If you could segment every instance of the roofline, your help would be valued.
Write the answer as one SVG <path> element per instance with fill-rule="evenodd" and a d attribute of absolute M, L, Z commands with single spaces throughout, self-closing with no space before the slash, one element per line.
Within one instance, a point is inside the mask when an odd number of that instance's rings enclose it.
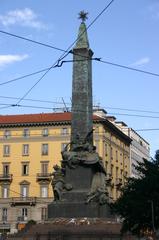
<path fill-rule="evenodd" d="M 95 120 L 102 123 L 104 123 L 108 126 L 115 132 L 117 132 L 120 137 L 125 139 L 125 141 L 126 141 L 130 144 L 132 141 L 132 139 L 124 133 L 117 127 L 107 119 L 103 119 L 105 118 L 99 120 Z"/>
<path fill-rule="evenodd" d="M 150 144 L 139 134 L 133 129 L 131 128 L 127 128 L 133 131 L 135 133 L 145 142 L 150 146 Z"/>
<path fill-rule="evenodd" d="M 10 128 L 23 127 L 44 126 L 52 126 L 67 125 L 71 125 L 71 120 L 57 120 L 59 121 L 55 121 L 37 122 L 32 122 L 14 123 L 4 123 L 0 124 L 0 128 Z M 131 143 L 132 139 L 125 134 L 118 128 L 112 123 L 107 119 L 106 118 L 98 117 L 97 119 L 93 119 L 93 123 L 99 123 L 104 124 L 111 129 L 116 133 L 129 144 Z"/>

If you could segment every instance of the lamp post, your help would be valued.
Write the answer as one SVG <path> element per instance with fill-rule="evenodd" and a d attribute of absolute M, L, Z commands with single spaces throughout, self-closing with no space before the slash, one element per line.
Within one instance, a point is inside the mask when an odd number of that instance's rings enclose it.
<path fill-rule="evenodd" d="M 154 205 L 153 200 L 149 200 L 148 202 L 150 202 L 151 206 L 151 214 L 152 224 L 152 228 L 154 235 L 154 239 L 156 239 L 156 235 L 154 234 L 156 234 L 155 230 L 155 226 L 154 215 Z"/>

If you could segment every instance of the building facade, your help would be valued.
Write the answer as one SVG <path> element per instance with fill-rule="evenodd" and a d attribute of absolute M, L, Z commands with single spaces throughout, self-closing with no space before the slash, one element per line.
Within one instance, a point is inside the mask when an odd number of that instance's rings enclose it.
<path fill-rule="evenodd" d="M 33 220 L 40 222 L 47 219 L 47 205 L 53 200 L 53 196 L 51 184 L 51 177 L 52 167 L 56 164 L 60 165 L 61 156 L 61 152 L 70 141 L 71 125 L 71 113 L 48 113 L 44 114 L 37 114 L 15 115 L 0 116 L 0 217 L 0 231 L 9 231 L 13 232 L 23 227 L 26 222 Z M 108 120 L 94 115 L 93 119 L 94 133 L 94 143 L 100 156 L 102 157 L 107 174 L 106 178 L 110 200 L 115 200 L 120 194 L 120 187 L 125 183 L 125 177 L 129 176 L 130 172 L 129 163 L 130 161 L 129 150 L 131 139 Z"/>
<path fill-rule="evenodd" d="M 137 172 L 135 168 L 138 162 L 143 162 L 143 158 L 147 159 L 148 161 L 150 158 L 150 146 L 148 142 L 143 138 L 134 130 L 133 129 L 128 127 L 125 123 L 121 122 L 116 122 L 116 125 L 128 136 L 132 139 L 132 141 L 130 147 L 130 176 L 135 178 L 139 177 Z"/>

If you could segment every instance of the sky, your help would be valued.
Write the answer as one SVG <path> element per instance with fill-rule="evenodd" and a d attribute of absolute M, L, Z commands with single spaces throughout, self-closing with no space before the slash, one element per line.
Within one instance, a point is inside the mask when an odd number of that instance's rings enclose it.
<path fill-rule="evenodd" d="M 33 43 L 7 35 L 0 32 L 0 111 L 2 115 L 13 114 L 21 114 L 47 112 L 52 112 L 52 108 L 64 107 L 63 100 L 69 108 L 72 88 L 72 62 L 64 63 L 61 67 L 52 69 L 40 80 L 44 72 L 6 84 L 3 83 L 28 74 L 33 73 L 52 66 L 64 52 Z M 101 58 L 102 60 L 139 69 L 145 71 L 159 74 L 159 33 L 158 29 L 159 23 L 159 0 L 114 0 L 107 10 L 94 22 L 88 30 L 88 34 L 90 46 L 94 53 L 94 58 Z M 159 129 L 159 103 L 158 99 L 159 81 L 159 76 L 155 76 L 118 67 L 96 61 L 92 61 L 93 67 L 93 99 L 94 105 L 98 105 L 106 110 L 109 115 L 114 115 L 118 121 L 123 121 L 130 127 L 137 131 L 150 144 L 152 158 L 158 148 L 159 150 L 159 130 L 153 130 L 149 131 L 145 129 Z M 49 0 L 42 1 L 34 0 L 0 0 L 0 31 L 4 31 L 50 45 L 65 50 L 76 40 L 80 23 L 78 17 L 78 13 L 82 10 L 88 12 L 87 26 L 92 23 L 101 11 L 109 4 L 110 0 L 57 0 L 59 1 Z M 30 88 L 31 90 L 20 103 L 21 106 L 15 106 L 9 107 L 5 104 L 14 105 L 18 103 L 18 98 L 23 98 Z M 72 55 L 70 54 L 63 60 L 72 60 Z M 46 102 L 34 101 L 33 100 L 47 101 Z M 139 116 L 131 116 L 129 115 L 141 115 Z"/>

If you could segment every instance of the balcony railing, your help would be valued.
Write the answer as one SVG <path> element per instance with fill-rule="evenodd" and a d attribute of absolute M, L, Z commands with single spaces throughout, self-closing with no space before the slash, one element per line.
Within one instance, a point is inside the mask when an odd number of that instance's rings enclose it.
<path fill-rule="evenodd" d="M 0 179 L 1 183 L 3 181 L 11 182 L 12 180 L 12 174 L 0 174 Z"/>
<path fill-rule="evenodd" d="M 3 223 L 7 222 L 7 216 L 3 215 L 5 216 L 2 215 L 2 221 Z"/>
<path fill-rule="evenodd" d="M 28 219 L 28 217 L 26 216 L 18 216 L 17 219 L 18 222 L 26 222 Z"/>
<path fill-rule="evenodd" d="M 9 223 L 5 223 L 0 221 L 0 229 L 6 230 L 4 229 L 9 230 L 11 226 Z"/>
<path fill-rule="evenodd" d="M 36 176 L 37 181 L 42 181 L 43 180 L 50 181 L 51 178 L 50 173 L 37 173 L 37 178 Z"/>
<path fill-rule="evenodd" d="M 122 179 L 120 178 L 116 178 L 116 185 L 117 189 L 120 189 L 122 185 Z"/>
<path fill-rule="evenodd" d="M 11 198 L 11 203 L 10 201 L 11 206 L 15 206 L 20 205 L 18 206 L 22 205 L 26 205 L 35 206 L 36 204 L 36 197 L 23 197 L 17 198 L 19 197 L 15 198 L 17 197 L 13 198 Z"/>

